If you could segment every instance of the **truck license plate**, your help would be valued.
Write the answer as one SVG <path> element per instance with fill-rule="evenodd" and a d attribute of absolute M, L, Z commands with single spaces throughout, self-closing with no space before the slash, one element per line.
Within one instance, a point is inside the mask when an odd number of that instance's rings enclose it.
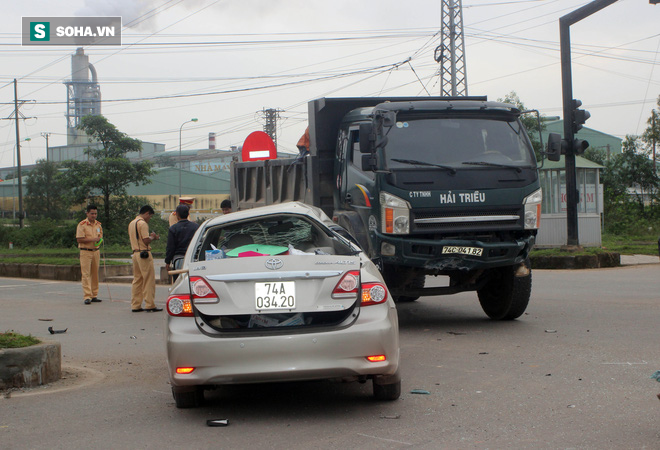
<path fill-rule="evenodd" d="M 482 248 L 473 247 L 451 246 L 444 246 L 442 250 L 442 254 L 460 254 L 474 256 L 481 256 L 483 252 Z"/>
<path fill-rule="evenodd" d="M 255 283 L 255 306 L 257 310 L 272 310 L 283 309 L 290 310 L 295 309 L 296 305 L 295 296 L 295 282 L 291 281 L 285 282 L 271 282 Z"/>

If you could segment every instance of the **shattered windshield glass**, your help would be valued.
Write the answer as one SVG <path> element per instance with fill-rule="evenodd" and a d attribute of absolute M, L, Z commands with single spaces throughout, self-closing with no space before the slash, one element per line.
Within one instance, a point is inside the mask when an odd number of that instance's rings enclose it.
<path fill-rule="evenodd" d="M 201 235 L 196 252 L 200 259 L 204 259 L 206 251 L 220 249 L 228 256 L 236 256 L 246 251 L 260 252 L 267 248 L 269 252 L 295 254 L 353 254 L 354 252 L 344 239 L 340 238 L 317 222 L 308 219 L 301 216 L 286 215 L 261 216 L 254 219 L 220 224 L 210 227 Z"/>

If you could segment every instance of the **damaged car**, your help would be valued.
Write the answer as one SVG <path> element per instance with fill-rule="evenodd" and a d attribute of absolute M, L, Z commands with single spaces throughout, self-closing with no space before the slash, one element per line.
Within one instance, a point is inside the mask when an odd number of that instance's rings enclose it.
<path fill-rule="evenodd" d="M 378 269 L 354 242 L 319 209 L 302 203 L 293 202 L 230 213 L 205 222 L 193 237 L 167 301 L 167 326 L 166 335 L 169 375 L 176 406 L 180 408 L 195 407 L 203 401 L 205 390 L 228 384 L 301 381 L 305 380 L 372 381 L 374 397 L 381 400 L 396 400 L 400 395 L 398 318 L 395 305 Z"/>

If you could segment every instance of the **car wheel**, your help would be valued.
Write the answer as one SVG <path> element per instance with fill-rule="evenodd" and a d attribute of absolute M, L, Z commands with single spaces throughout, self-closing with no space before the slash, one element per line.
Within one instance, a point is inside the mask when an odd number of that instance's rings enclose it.
<path fill-rule="evenodd" d="M 508 266 L 499 268 L 491 269 L 490 278 L 483 287 L 477 291 L 480 303 L 484 312 L 492 319 L 497 320 L 512 320 L 521 316 L 527 308 L 531 294 L 532 279 L 529 258 L 524 263 L 529 270 L 529 274 L 525 276 L 516 276 L 516 267 Z"/>
<path fill-rule="evenodd" d="M 377 384 L 375 378 L 373 381 L 373 390 L 374 396 L 377 400 L 386 401 L 391 401 L 396 400 L 400 397 L 401 389 L 401 382 L 400 380 L 394 383 L 388 384 Z"/>
<path fill-rule="evenodd" d="M 192 408 L 203 405 L 204 399 L 203 389 L 197 387 L 193 390 L 189 390 L 181 392 L 177 392 L 173 386 L 172 388 L 172 392 L 175 402 L 177 408 Z"/>

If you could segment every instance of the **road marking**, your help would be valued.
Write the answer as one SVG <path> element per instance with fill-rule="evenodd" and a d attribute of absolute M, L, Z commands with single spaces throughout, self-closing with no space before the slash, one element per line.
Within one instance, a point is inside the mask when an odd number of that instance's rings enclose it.
<path fill-rule="evenodd" d="M 356 433 L 360 436 L 372 438 L 385 441 L 402 444 L 405 445 L 414 445 L 411 443 L 405 442 L 389 439 L 387 439 L 375 436 L 368 435 L 360 433 Z"/>
<path fill-rule="evenodd" d="M 619 362 L 605 363 L 601 363 L 604 365 L 644 365 L 648 364 L 646 361 L 642 360 L 642 362 Z"/>

